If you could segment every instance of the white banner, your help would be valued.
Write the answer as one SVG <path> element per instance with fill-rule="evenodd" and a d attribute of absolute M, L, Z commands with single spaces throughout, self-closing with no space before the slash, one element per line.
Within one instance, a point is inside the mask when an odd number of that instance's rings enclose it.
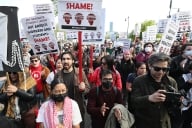
<path fill-rule="evenodd" d="M 99 26 L 98 26 L 96 31 L 83 31 L 83 35 L 82 39 L 84 40 L 82 40 L 84 45 L 92 44 L 93 43 L 97 44 L 100 43 L 98 44 L 104 43 L 105 35 L 105 9 L 103 9 L 99 12 L 101 12 L 100 17 L 101 17 L 100 20 L 101 20 Z"/>
<path fill-rule="evenodd" d="M 73 0 L 69 1 L 63 0 L 59 0 L 58 3 L 58 15 L 59 27 L 60 29 L 79 30 L 97 30 L 97 26 L 99 26 L 101 19 L 100 21 L 101 16 L 100 15 L 100 11 L 102 6 L 102 2 L 100 1 L 85 1 Z"/>
<path fill-rule="evenodd" d="M 53 29 L 51 23 L 47 17 L 43 16 L 33 16 L 35 17 L 24 18 L 21 20 L 22 22 L 23 27 L 25 32 L 26 32 L 26 35 L 30 42 L 33 50 L 35 54 L 39 55 L 42 54 L 55 53 L 59 52 L 59 50 L 56 38 L 55 37 Z"/>
<path fill-rule="evenodd" d="M 48 17 L 51 22 L 51 23 L 54 29 L 55 27 L 55 17 L 54 12 L 53 5 L 49 4 L 35 4 L 34 6 L 33 4 L 35 15 L 44 15 Z"/>
<path fill-rule="evenodd" d="M 142 35 L 145 36 L 145 42 L 155 42 L 156 40 L 157 30 L 157 26 L 155 25 L 151 26 L 148 26 L 146 31 L 145 32 L 147 33 L 141 33 L 146 35 Z"/>
<path fill-rule="evenodd" d="M 178 32 L 180 33 L 187 32 L 191 32 L 191 21 L 192 17 L 191 16 L 191 12 L 179 12 L 177 16 L 177 22 L 179 26 Z"/>
<path fill-rule="evenodd" d="M 158 27 L 157 25 L 158 29 L 157 27 L 158 31 L 157 29 L 158 33 L 164 33 L 164 31 L 165 31 L 168 20 L 169 19 L 160 19 L 158 23 Z"/>
<path fill-rule="evenodd" d="M 174 21 L 170 20 L 169 20 L 166 27 L 165 33 L 163 35 L 161 40 L 159 44 L 156 52 L 162 52 L 168 55 L 170 54 L 170 51 L 173 43 L 176 38 L 177 32 L 179 27 Z"/>
<path fill-rule="evenodd" d="M 0 71 L 4 70 L 3 69 L 2 61 L 4 61 L 4 63 L 7 59 L 7 41 L 8 43 L 7 36 L 7 31 L 8 19 L 7 15 L 4 14 L 0 12 L 0 33 L 1 31 L 0 38 L 0 49 L 1 47 L 0 54 Z"/>

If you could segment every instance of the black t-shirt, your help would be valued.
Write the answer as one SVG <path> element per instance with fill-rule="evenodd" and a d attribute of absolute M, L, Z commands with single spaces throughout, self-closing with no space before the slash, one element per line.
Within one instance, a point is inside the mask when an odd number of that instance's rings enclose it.
<path fill-rule="evenodd" d="M 63 80 L 68 89 L 68 96 L 73 99 L 74 99 L 74 85 L 75 87 L 74 82 L 74 72 L 75 74 L 74 70 L 68 73 L 63 73 Z"/>

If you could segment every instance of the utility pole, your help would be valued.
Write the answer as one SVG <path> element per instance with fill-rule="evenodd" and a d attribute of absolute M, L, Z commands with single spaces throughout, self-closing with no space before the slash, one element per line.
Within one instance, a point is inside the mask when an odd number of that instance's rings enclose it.
<path fill-rule="evenodd" d="M 171 14 L 172 4 L 172 0 L 170 0 L 169 12 L 168 17 L 169 18 L 171 18 Z"/>
<path fill-rule="evenodd" d="M 125 17 L 125 21 L 127 21 L 127 40 L 129 38 L 129 34 L 128 36 L 129 32 L 129 15 L 126 19 Z"/>

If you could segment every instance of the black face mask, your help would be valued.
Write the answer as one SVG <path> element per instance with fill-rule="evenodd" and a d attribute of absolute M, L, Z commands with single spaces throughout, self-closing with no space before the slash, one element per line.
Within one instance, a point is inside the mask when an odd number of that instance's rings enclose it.
<path fill-rule="evenodd" d="M 104 81 L 106 82 L 102 82 L 102 86 L 106 89 L 108 89 L 112 87 L 112 82 L 110 81 Z"/>
<path fill-rule="evenodd" d="M 56 94 L 58 95 L 53 94 L 51 95 L 51 99 L 52 99 L 56 102 L 60 102 L 64 101 L 64 100 L 67 95 L 67 93 L 62 93 L 64 94 Z"/>

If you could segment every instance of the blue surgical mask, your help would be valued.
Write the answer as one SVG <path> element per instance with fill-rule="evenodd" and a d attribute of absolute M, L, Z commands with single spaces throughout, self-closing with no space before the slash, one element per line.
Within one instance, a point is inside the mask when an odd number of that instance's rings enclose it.
<path fill-rule="evenodd" d="M 192 56 L 192 50 L 188 50 L 190 51 L 186 51 L 183 53 L 187 56 Z"/>

